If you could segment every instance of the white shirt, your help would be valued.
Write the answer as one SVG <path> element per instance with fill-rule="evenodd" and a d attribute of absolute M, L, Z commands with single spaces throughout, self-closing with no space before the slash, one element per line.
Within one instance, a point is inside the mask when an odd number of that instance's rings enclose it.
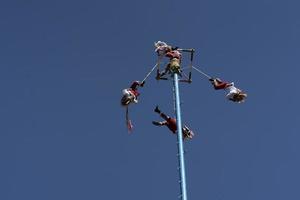
<path fill-rule="evenodd" d="M 234 99 L 233 98 L 234 95 L 239 93 L 241 91 L 239 89 L 235 87 L 233 82 L 232 81 L 231 86 L 227 87 L 226 90 L 227 92 L 228 90 L 228 95 L 227 93 L 226 98 L 230 99 Z"/>
<path fill-rule="evenodd" d="M 166 50 L 169 48 L 167 44 L 165 42 L 159 41 L 155 43 L 155 48 L 156 46 L 155 52 L 159 53 L 157 54 L 161 56 L 162 56 L 166 54 Z"/>

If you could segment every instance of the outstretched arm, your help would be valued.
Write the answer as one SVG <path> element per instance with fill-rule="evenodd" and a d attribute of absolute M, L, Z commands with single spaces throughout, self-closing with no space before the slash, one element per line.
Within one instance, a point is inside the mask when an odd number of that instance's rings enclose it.
<path fill-rule="evenodd" d="M 167 121 L 158 122 L 156 121 L 152 121 L 152 124 L 156 126 L 163 126 L 167 124 Z"/>

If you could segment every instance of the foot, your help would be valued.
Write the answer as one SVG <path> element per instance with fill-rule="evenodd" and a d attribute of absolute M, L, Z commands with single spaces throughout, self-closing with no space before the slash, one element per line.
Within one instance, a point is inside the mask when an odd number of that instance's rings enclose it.
<path fill-rule="evenodd" d="M 154 112 L 159 113 L 160 115 L 161 112 L 158 107 L 157 105 L 154 110 Z"/>

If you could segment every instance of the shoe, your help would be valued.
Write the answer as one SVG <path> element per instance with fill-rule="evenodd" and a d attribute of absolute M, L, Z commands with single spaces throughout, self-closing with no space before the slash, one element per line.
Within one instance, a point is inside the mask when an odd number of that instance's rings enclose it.
<path fill-rule="evenodd" d="M 157 105 L 154 110 L 154 112 L 161 113 L 161 112 L 158 107 Z"/>

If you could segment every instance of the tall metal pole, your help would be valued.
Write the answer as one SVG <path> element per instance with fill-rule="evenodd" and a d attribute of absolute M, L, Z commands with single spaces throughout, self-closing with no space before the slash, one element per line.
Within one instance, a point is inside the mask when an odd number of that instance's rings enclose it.
<path fill-rule="evenodd" d="M 181 200 L 187 200 L 186 183 L 185 171 L 184 154 L 183 142 L 182 127 L 181 117 L 180 100 L 179 92 L 178 79 L 178 75 L 177 73 L 173 73 L 173 81 L 175 96 L 175 109 L 176 113 L 177 129 L 177 135 L 178 155 L 179 166 L 180 176 L 180 184 L 181 196 Z"/>

